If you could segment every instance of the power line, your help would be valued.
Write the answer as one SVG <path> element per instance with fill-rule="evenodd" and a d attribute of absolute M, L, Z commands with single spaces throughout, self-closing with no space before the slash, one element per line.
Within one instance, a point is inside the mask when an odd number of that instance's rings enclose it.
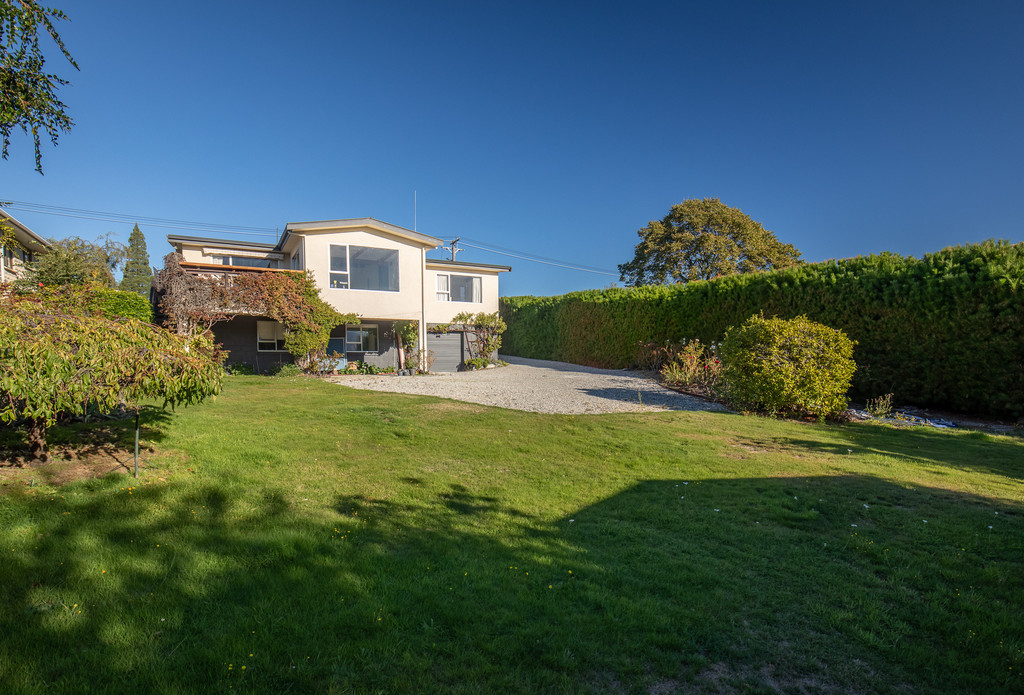
<path fill-rule="evenodd" d="M 464 246 L 475 248 L 482 250 L 523 260 L 584 272 L 606 275 L 615 277 L 619 277 L 619 273 L 615 273 L 610 271 L 590 268 L 558 261 L 537 258 L 504 251 L 499 251 L 486 247 L 468 243 L 464 240 L 461 241 Z"/>
<path fill-rule="evenodd" d="M 223 225 L 215 223 L 189 221 L 88 210 L 21 201 L 11 201 L 6 207 L 13 210 L 73 218 L 113 222 L 136 222 L 148 226 L 200 232 L 213 232 L 257 236 L 277 236 L 277 231 L 271 228 L 234 225 Z"/>
<path fill-rule="evenodd" d="M 481 245 L 487 250 L 494 252 L 504 252 L 508 254 L 520 254 L 530 259 L 558 264 L 568 264 L 582 270 L 586 270 L 601 273 L 617 275 L 619 274 L 608 269 L 570 262 L 543 256 L 515 249 L 506 248 L 495 244 L 474 239 L 467 239 L 469 242 Z"/>

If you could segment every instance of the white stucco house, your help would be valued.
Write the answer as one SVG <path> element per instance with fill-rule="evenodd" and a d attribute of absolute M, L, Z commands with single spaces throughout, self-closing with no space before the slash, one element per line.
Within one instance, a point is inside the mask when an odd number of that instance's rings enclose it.
<path fill-rule="evenodd" d="M 13 230 L 17 245 L 0 243 L 0 255 L 2 259 L 0 266 L 0 284 L 13 282 L 23 276 L 25 264 L 34 260 L 40 254 L 45 252 L 48 246 L 46 241 L 22 223 L 0 208 L 0 224 Z"/>
<path fill-rule="evenodd" d="M 433 371 L 457 371 L 467 357 L 464 335 L 457 332 L 441 335 L 429 333 L 426 327 L 449 323 L 459 312 L 488 313 L 498 312 L 499 275 L 512 269 L 506 266 L 427 258 L 427 252 L 440 247 L 443 240 L 372 218 L 357 218 L 287 224 L 278 243 L 272 244 L 171 235 L 166 238 L 182 259 L 182 269 L 199 274 L 308 271 L 313 277 L 322 298 L 340 312 L 359 315 L 360 324 L 335 328 L 329 348 L 353 360 L 361 360 L 381 367 L 398 366 L 397 348 L 391 332 L 395 321 L 417 320 L 420 327 L 420 345 L 425 344 L 433 360 Z M 261 371 L 292 359 L 283 348 L 283 327 L 268 318 L 240 315 L 214 327 L 215 337 L 229 353 L 228 363 L 246 363 Z"/>

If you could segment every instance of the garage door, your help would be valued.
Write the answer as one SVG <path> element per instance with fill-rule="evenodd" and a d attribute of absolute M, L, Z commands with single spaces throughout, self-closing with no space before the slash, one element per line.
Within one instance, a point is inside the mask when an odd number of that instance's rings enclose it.
<path fill-rule="evenodd" d="M 427 343 L 428 349 L 432 354 L 434 360 L 430 371 L 439 372 L 454 372 L 459 370 L 463 362 L 463 334 L 459 332 L 441 334 L 428 334 Z"/>

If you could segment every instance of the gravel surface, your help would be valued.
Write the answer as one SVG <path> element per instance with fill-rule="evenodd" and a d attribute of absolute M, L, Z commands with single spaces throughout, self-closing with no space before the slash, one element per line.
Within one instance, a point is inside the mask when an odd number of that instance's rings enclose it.
<path fill-rule="evenodd" d="M 726 410 L 721 405 L 666 389 L 655 380 L 653 372 L 599 369 L 559 362 L 503 356 L 510 366 L 476 371 L 410 377 L 357 375 L 345 375 L 328 378 L 332 382 L 358 389 L 433 396 L 480 404 L 534 412 L 571 414 L 681 410 Z"/>

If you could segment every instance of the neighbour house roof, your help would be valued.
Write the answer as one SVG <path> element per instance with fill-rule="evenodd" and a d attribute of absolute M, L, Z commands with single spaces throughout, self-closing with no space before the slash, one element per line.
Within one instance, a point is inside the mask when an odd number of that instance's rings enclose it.
<path fill-rule="evenodd" d="M 16 229 L 16 235 L 19 231 L 23 237 L 27 237 L 27 239 L 20 240 L 23 244 L 27 241 L 29 246 L 33 247 L 33 250 L 43 250 L 51 246 L 48 242 L 4 210 L 0 208 L 0 221 L 7 222 Z"/>
<path fill-rule="evenodd" d="M 173 246 L 178 247 L 182 245 L 193 245 L 214 246 L 218 248 L 233 250 L 261 252 L 264 253 L 274 251 L 278 245 L 272 243 L 252 242 L 233 240 L 227 240 L 203 237 L 199 237 L 175 235 L 168 235 L 167 240 Z"/>

